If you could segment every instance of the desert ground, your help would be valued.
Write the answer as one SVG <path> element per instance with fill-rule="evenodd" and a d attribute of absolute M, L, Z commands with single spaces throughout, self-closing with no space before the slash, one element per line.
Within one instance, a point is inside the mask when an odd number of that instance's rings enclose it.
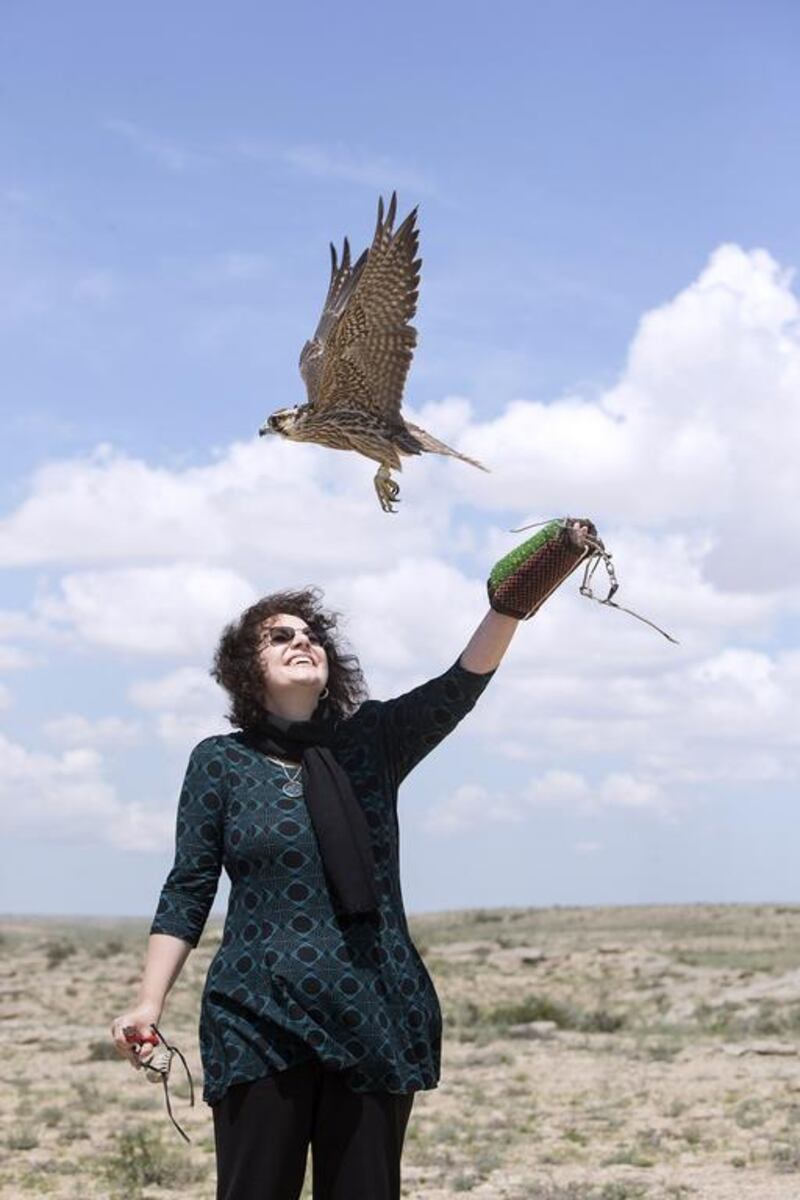
<path fill-rule="evenodd" d="M 416 1094 L 403 1159 L 405 1200 L 441 1200 L 459 1193 L 490 1200 L 799 1200 L 800 1184 L 800 906 L 758 905 L 493 909 L 419 915 L 410 920 L 412 935 L 438 988 L 446 1022 L 440 1087 Z M 188 1086 L 173 1066 L 171 1089 L 176 1116 L 193 1140 L 184 1144 L 166 1116 L 163 1091 L 117 1056 L 109 1036 L 110 1021 L 133 1003 L 146 944 L 149 921 L 0 918 L 0 1148 L 0 1197 L 12 1199 L 40 1194 L 64 1200 L 213 1199 L 215 1176 L 211 1111 L 201 1100 L 202 1074 L 197 1042 L 199 999 L 209 961 L 221 937 L 221 922 L 212 920 L 167 1001 L 160 1027 L 186 1054 L 195 1081 L 196 1104 L 190 1108 Z"/>

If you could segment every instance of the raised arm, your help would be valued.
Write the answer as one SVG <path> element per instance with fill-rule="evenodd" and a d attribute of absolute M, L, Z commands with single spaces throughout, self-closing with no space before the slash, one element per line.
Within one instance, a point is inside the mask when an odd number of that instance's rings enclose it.
<path fill-rule="evenodd" d="M 471 709 L 502 660 L 520 621 L 531 616 L 583 558 L 590 524 L 587 520 L 552 521 L 496 564 L 486 582 L 491 606 L 456 662 L 443 674 L 396 698 L 377 705 L 382 730 L 384 751 L 394 783 L 399 784 L 412 768 L 448 734 Z"/>
<path fill-rule="evenodd" d="M 515 633 L 519 623 L 518 619 L 496 612 L 490 608 L 470 639 L 459 660 L 465 669 L 479 674 L 494 671 L 501 661 Z"/>
<path fill-rule="evenodd" d="M 383 702 L 369 702 L 378 711 L 385 757 L 393 781 L 396 787 L 414 767 L 444 739 L 473 708 L 504 655 L 518 621 L 489 610 L 458 659 L 445 672 L 399 696 Z"/>

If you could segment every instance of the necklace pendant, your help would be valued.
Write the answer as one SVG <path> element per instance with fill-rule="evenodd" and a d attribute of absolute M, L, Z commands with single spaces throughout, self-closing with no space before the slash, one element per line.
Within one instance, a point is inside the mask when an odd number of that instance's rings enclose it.
<path fill-rule="evenodd" d="M 298 781 L 292 780 L 287 780 L 281 787 L 282 793 L 289 797 L 296 798 L 302 796 L 303 792 L 302 784 Z"/>

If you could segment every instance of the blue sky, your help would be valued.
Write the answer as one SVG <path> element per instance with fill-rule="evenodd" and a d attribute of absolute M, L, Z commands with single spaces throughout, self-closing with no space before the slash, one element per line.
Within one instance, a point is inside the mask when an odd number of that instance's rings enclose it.
<path fill-rule="evenodd" d="M 375 696 L 393 694 L 447 667 L 485 610 L 484 577 L 512 541 L 508 526 L 570 511 L 593 516 L 615 555 L 622 601 L 678 634 L 677 650 L 627 617 L 586 604 L 568 584 L 519 635 L 475 715 L 411 777 L 401 797 L 403 886 L 410 911 L 475 905 L 796 898 L 793 801 L 797 788 L 798 481 L 800 343 L 797 298 L 797 8 L 790 4 L 461 4 L 387 6 L 270 5 L 8 5 L 1 16 L 0 349 L 4 438 L 0 447 L 0 797 L 9 859 L 0 893 L 2 911 L 150 913 L 169 865 L 177 788 L 193 741 L 228 726 L 207 669 L 220 626 L 259 593 L 316 580 L 348 617 Z M 423 275 L 407 410 L 433 433 L 492 465 L 491 477 L 434 457 L 407 465 L 397 517 L 378 512 L 367 462 L 316 448 L 259 444 L 254 431 L 271 410 L 303 399 L 296 356 L 315 324 L 328 275 L 327 241 L 369 243 L 378 195 L 397 187 L 401 214 L 419 203 Z"/>

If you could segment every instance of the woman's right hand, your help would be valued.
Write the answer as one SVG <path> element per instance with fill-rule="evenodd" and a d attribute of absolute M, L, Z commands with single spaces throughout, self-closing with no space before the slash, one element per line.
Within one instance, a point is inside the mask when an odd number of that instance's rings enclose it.
<path fill-rule="evenodd" d="M 129 1061 L 132 1066 L 138 1070 L 149 1060 L 155 1048 L 152 1044 L 145 1043 L 139 1044 L 127 1041 L 123 1030 L 128 1027 L 134 1027 L 141 1037 L 154 1036 L 150 1025 L 159 1023 L 162 1009 L 156 1005 L 144 1003 L 137 1006 L 115 1018 L 111 1026 L 111 1034 L 117 1052 Z"/>

